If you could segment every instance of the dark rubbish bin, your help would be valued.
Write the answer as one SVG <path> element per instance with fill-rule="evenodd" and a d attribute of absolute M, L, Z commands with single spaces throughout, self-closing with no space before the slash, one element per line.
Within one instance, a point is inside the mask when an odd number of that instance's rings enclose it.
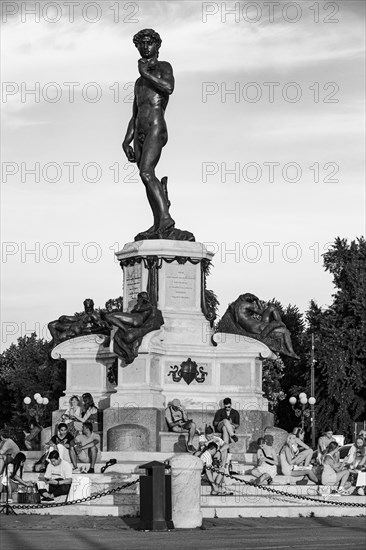
<path fill-rule="evenodd" d="M 166 475 L 165 470 L 170 467 L 156 460 L 138 467 L 146 470 L 146 475 L 140 475 L 140 529 L 145 530 L 153 530 L 164 531 L 175 528 L 172 521 L 171 492 L 171 478 L 170 474 Z"/>

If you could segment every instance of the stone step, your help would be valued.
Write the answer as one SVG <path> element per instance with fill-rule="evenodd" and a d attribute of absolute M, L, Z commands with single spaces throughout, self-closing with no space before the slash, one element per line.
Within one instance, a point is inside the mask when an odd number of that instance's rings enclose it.
<path fill-rule="evenodd" d="M 42 508 L 28 508 L 16 509 L 16 513 L 47 515 L 72 515 L 95 516 L 117 516 L 121 517 L 130 516 L 136 516 L 138 513 L 138 507 L 134 505 L 127 505 L 123 506 L 117 505 L 98 505 L 94 504 L 88 505 L 83 505 L 79 504 L 77 505 L 53 508 L 55 507 L 46 506 Z"/>
<path fill-rule="evenodd" d="M 164 462 L 172 458 L 176 454 L 169 452 L 165 453 L 157 452 L 103 452 L 99 454 L 95 467 L 95 471 L 100 473 L 101 469 L 109 459 L 116 459 L 117 463 L 107 469 L 106 474 L 114 473 L 127 474 L 135 472 L 138 473 L 145 473 L 144 469 L 140 470 L 139 466 L 154 461 Z M 37 462 L 43 453 L 32 451 L 27 454 L 24 471 L 27 472 L 32 472 L 34 463 Z M 84 463 L 78 463 L 78 467 L 88 467 L 88 464 Z"/>
<path fill-rule="evenodd" d="M 98 458 L 99 462 L 104 462 L 112 458 L 116 458 L 119 462 L 132 460 L 136 461 L 149 462 L 154 460 L 163 461 L 173 457 L 174 456 L 187 453 L 184 451 L 177 453 L 173 451 L 160 451 L 152 452 L 138 451 L 134 452 L 126 451 L 103 451 L 98 454 Z M 256 464 L 256 453 L 242 453 L 240 463 Z M 43 455 L 45 451 L 21 451 L 27 456 L 27 460 L 36 461 Z M 177 436 L 182 434 L 172 434 L 168 432 L 169 435 Z"/>
<path fill-rule="evenodd" d="M 267 517 L 301 517 L 312 516 L 319 517 L 366 516 L 365 508 L 332 505 L 330 501 L 359 504 L 365 504 L 365 499 L 361 497 L 334 497 L 328 501 L 321 499 L 317 502 L 296 501 L 268 498 L 259 498 L 254 501 L 248 498 L 238 501 L 236 497 L 223 497 L 211 496 L 201 498 L 201 509 L 204 518 L 230 518 L 239 517 L 244 518 Z M 138 516 L 139 510 L 139 503 L 137 499 L 133 501 L 126 501 L 122 504 L 110 504 L 111 500 L 96 503 L 93 501 L 89 504 L 80 504 L 55 508 L 47 505 L 41 508 L 28 508 L 16 509 L 17 513 L 60 515 L 118 516 Z M 102 497 L 106 499 L 110 497 Z"/>
<path fill-rule="evenodd" d="M 227 490 L 233 491 L 235 495 L 242 496 L 260 496 L 275 495 L 277 494 L 272 492 L 266 488 L 289 493 L 294 495 L 317 496 L 318 494 L 318 490 L 322 491 L 325 495 L 327 488 L 314 484 L 303 486 L 292 485 L 272 484 L 272 485 L 263 487 L 240 484 L 235 484 L 229 485 L 225 483 L 224 485 Z M 201 485 L 201 495 L 208 496 L 211 494 L 211 485 Z"/>
<path fill-rule="evenodd" d="M 206 495 L 201 497 L 201 506 L 211 506 L 224 507 L 237 506 L 245 508 L 249 508 L 253 505 L 264 507 L 281 507 L 285 505 L 294 505 L 299 507 L 304 506 L 310 506 L 317 507 L 325 505 L 329 506 L 333 502 L 341 502 L 347 504 L 365 504 L 365 498 L 357 496 L 344 496 L 328 495 L 325 497 L 317 497 L 315 495 L 302 495 L 317 498 L 317 501 L 301 499 L 289 496 L 256 494 L 258 495 L 232 495 L 220 496 Z M 363 514 L 366 514 L 366 508 L 359 507 L 359 511 L 360 515 L 363 509 Z"/>
<path fill-rule="evenodd" d="M 95 473 L 97 474 L 74 474 L 74 477 L 78 477 L 87 478 L 90 483 L 92 492 L 103 491 L 133 481 L 139 477 L 138 474 L 133 473 L 131 474 L 118 474 L 109 473 L 101 474 Z M 39 474 L 35 472 L 24 472 L 23 477 L 24 481 L 31 481 L 36 482 L 39 478 Z M 134 487 L 136 487 L 134 484 L 131 488 L 123 489 L 126 491 L 135 491 Z"/>
<path fill-rule="evenodd" d="M 188 439 L 188 433 L 181 433 L 162 431 L 159 434 L 161 451 L 166 452 L 172 452 L 176 453 L 181 452 L 185 452 Z M 233 460 L 237 460 L 244 461 L 244 456 L 251 440 L 251 434 L 245 434 L 237 433 L 238 442 L 230 442 L 230 451 Z M 193 439 L 193 444 L 197 450 L 198 448 L 199 436 L 195 435 Z M 220 433 L 214 435 L 220 436 Z"/>
<path fill-rule="evenodd" d="M 290 505 L 274 506 L 263 506 L 261 502 L 246 507 L 239 505 L 230 505 L 224 506 L 214 505 L 202 505 L 201 510 L 204 518 L 234 518 L 279 517 L 353 517 L 365 516 L 365 512 L 363 508 L 336 506 L 324 503 L 320 505 L 298 505 L 294 504 Z"/>

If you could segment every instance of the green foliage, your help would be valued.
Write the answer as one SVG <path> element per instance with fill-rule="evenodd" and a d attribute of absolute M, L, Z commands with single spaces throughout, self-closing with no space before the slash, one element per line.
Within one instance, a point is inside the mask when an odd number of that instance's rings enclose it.
<path fill-rule="evenodd" d="M 361 238 L 348 244 L 347 240 L 337 238 L 334 244 L 324 256 L 324 266 L 333 276 L 333 281 L 336 288 L 333 304 L 324 311 L 311 301 L 307 317 L 309 325 L 308 332 L 313 332 L 315 336 L 316 380 L 317 426 L 331 426 L 334 431 L 352 437 L 352 423 L 364 419 L 366 406 L 366 240 Z"/>
<path fill-rule="evenodd" d="M 276 409 L 279 402 L 285 399 L 285 395 L 282 388 L 281 380 L 284 376 L 285 365 L 280 357 L 275 358 L 277 359 L 264 359 L 262 367 L 262 388 L 264 396 L 268 399 L 270 412 L 276 413 Z"/>
<path fill-rule="evenodd" d="M 283 355 L 268 369 L 267 365 L 268 361 L 265 361 L 263 367 L 263 390 L 269 402 L 270 411 L 274 413 L 276 425 L 288 431 L 292 431 L 293 427 L 298 424 L 298 422 L 289 403 L 288 399 L 293 395 L 297 395 L 302 391 L 306 390 L 308 372 L 310 367 L 310 346 L 307 338 L 305 334 L 305 324 L 303 316 L 297 307 L 290 304 L 285 307 L 276 299 L 272 299 L 270 302 L 275 304 L 280 313 L 282 320 L 290 332 L 294 350 L 301 359 L 295 362 L 292 358 Z"/>
<path fill-rule="evenodd" d="M 58 408 L 58 399 L 62 394 L 65 387 L 65 362 L 61 360 L 54 361 L 50 357 L 50 346 L 48 342 L 42 339 L 38 339 L 34 332 L 31 336 L 25 336 L 18 339 L 17 344 L 13 344 L 0 355 L 0 394 L 3 398 L 0 405 L 1 417 L 1 426 L 8 425 L 18 434 L 28 422 L 23 400 L 26 395 L 32 398 L 35 393 L 40 393 L 43 397 L 47 397 L 49 401 L 45 411 L 44 421 L 45 425 L 51 424 L 51 411 Z"/>

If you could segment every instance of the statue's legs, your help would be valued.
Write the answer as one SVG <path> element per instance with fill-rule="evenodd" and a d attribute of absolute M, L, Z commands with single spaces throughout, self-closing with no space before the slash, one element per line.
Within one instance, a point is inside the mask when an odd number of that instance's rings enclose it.
<path fill-rule="evenodd" d="M 151 130 L 145 138 L 142 150 L 141 158 L 139 164 L 140 176 L 145 186 L 148 200 L 152 210 L 154 218 L 154 227 L 158 233 L 162 233 L 172 227 L 176 224 L 169 214 L 169 208 L 166 194 L 161 183 L 155 174 L 155 168 L 160 158 L 162 149 L 166 142 L 166 132 L 162 133 L 156 130 Z"/>
<path fill-rule="evenodd" d="M 141 162 L 142 150 L 145 139 L 145 133 L 135 130 L 136 133 L 134 141 L 134 145 L 135 157 L 137 165 L 140 169 Z M 145 234 L 147 238 L 157 231 L 158 227 L 158 221 L 155 217 L 152 204 L 152 197 L 149 196 L 149 192 L 147 187 L 145 186 L 147 197 L 154 216 L 154 224 L 148 229 L 141 233 Z M 140 176 L 141 178 L 141 173 Z"/>

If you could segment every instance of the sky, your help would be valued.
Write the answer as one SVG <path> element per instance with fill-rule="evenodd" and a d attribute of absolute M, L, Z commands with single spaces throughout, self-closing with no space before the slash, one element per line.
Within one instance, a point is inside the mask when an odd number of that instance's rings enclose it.
<path fill-rule="evenodd" d="M 237 295 L 250 291 L 263 300 L 275 298 L 305 312 L 312 298 L 323 308 L 332 303 L 332 276 L 324 271 L 321 257 L 337 236 L 351 240 L 364 234 L 365 216 L 364 177 L 364 87 L 365 5 L 363 1 L 313 2 L 202 2 L 196 1 L 2 2 L 2 147 L 2 229 L 1 284 L 2 300 L 2 351 L 18 338 L 34 331 L 48 339 L 47 322 L 82 309 L 83 300 L 90 296 L 100 308 L 110 298 L 122 295 L 122 272 L 113 254 L 151 224 L 151 214 L 137 169 L 124 158 L 121 146 L 132 111 L 132 95 L 139 55 L 131 39 L 141 28 L 154 28 L 163 38 L 159 59 L 171 62 L 176 85 L 166 111 L 169 139 L 157 168 L 158 178 L 167 174 L 172 215 L 178 228 L 192 231 L 215 255 L 207 286 L 218 295 L 221 316 Z"/>

